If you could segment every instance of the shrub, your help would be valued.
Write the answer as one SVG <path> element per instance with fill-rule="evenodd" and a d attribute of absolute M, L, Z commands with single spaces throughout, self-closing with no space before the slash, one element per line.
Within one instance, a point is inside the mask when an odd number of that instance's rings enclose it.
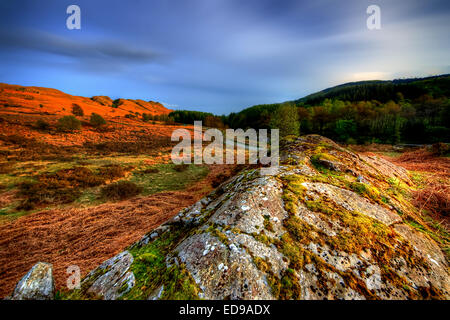
<path fill-rule="evenodd" d="M 187 170 L 189 166 L 188 164 L 183 164 L 185 163 L 177 165 L 174 166 L 174 170 L 178 172 L 183 172 Z"/>
<path fill-rule="evenodd" d="M 122 200 L 133 197 L 137 195 L 142 192 L 142 188 L 134 183 L 129 181 L 121 181 L 114 183 L 110 184 L 102 188 L 101 192 L 101 196 L 104 198 L 114 200 Z"/>
<path fill-rule="evenodd" d="M 34 209 L 37 205 L 60 204 L 66 204 L 75 201 L 81 194 L 81 189 L 99 186 L 105 183 L 105 180 L 109 179 L 113 176 L 123 176 L 124 172 L 118 172 L 117 168 L 107 167 L 102 167 L 99 174 L 95 173 L 87 167 L 80 166 L 68 169 L 62 169 L 53 173 L 45 173 L 38 176 L 38 181 L 20 183 L 19 188 L 19 195 L 26 197 L 17 209 L 22 210 L 29 210 Z"/>
<path fill-rule="evenodd" d="M 49 123 L 44 120 L 40 119 L 36 121 L 35 125 L 36 129 L 41 130 L 48 130 L 50 126 Z"/>
<path fill-rule="evenodd" d="M 106 124 L 106 122 L 104 118 L 98 114 L 96 113 L 92 113 L 90 119 L 90 124 L 95 127 L 99 127 Z"/>
<path fill-rule="evenodd" d="M 77 104 L 73 104 L 72 107 L 72 114 L 74 114 L 76 116 L 84 116 L 84 112 L 82 108 Z"/>
<path fill-rule="evenodd" d="M 144 122 L 148 122 L 151 118 L 151 115 L 147 114 L 148 113 L 143 113 L 142 115 L 142 119 Z"/>
<path fill-rule="evenodd" d="M 79 130 L 81 127 L 81 123 L 78 119 L 73 116 L 64 116 L 58 120 L 57 126 L 60 131 L 73 132 L 71 131 Z"/>
<path fill-rule="evenodd" d="M 141 172 L 145 174 L 159 173 L 159 170 L 156 168 L 148 168 L 144 170 Z"/>
<path fill-rule="evenodd" d="M 79 189 L 72 188 L 65 183 L 55 183 L 55 181 L 41 181 L 39 182 L 25 182 L 19 185 L 19 195 L 26 197 L 17 208 L 19 210 L 29 210 L 34 209 L 36 205 L 47 204 L 63 204 L 70 203 L 77 199 L 80 195 Z"/>
<path fill-rule="evenodd" d="M 4 163 L 0 163 L 0 174 L 5 174 L 14 172 L 15 164 L 11 162 L 6 162 Z"/>
<path fill-rule="evenodd" d="M 124 177 L 126 172 L 126 169 L 116 164 L 110 164 L 99 168 L 99 170 L 98 175 L 105 179 L 109 180 L 113 180 L 115 179 Z"/>
<path fill-rule="evenodd" d="M 112 108 L 119 108 L 117 107 L 123 104 L 123 101 L 120 99 L 115 99 L 117 100 L 114 100 L 112 104 Z"/>
<path fill-rule="evenodd" d="M 450 153 L 450 145 L 440 142 L 432 145 L 431 150 L 432 150 L 432 154 L 436 156 L 443 156 L 449 153 Z"/>

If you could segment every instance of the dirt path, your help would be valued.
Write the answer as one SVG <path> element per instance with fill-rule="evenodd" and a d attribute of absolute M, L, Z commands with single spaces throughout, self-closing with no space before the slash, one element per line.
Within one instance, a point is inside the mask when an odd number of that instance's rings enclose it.
<path fill-rule="evenodd" d="M 164 192 L 145 197 L 140 197 L 129 200 L 111 204 L 105 204 L 95 207 L 83 209 L 53 210 L 35 213 L 0 225 L 0 299 L 12 293 L 15 285 L 32 266 L 39 261 L 45 261 L 53 264 L 56 289 L 64 288 L 67 278 L 65 271 L 69 265 L 78 265 L 83 276 L 104 261 L 114 256 L 139 239 L 145 234 L 169 219 L 182 209 L 194 203 L 212 190 L 212 184 L 218 177 L 229 176 L 234 171 L 232 166 L 221 165 L 219 166 L 210 166 L 210 171 L 206 178 L 183 191 Z"/>

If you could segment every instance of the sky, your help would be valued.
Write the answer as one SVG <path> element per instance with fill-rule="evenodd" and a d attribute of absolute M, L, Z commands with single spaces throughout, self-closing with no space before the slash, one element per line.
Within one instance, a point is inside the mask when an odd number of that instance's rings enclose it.
<path fill-rule="evenodd" d="M 112 97 L 160 101 L 171 109 L 196 110 L 221 114 L 236 112 L 253 105 L 280 102 L 297 99 L 325 88 L 351 81 L 416 77 L 450 73 L 450 1 L 446 0 L 220 0 L 38 0 L 0 0 L 0 82 L 30 86 L 52 87 L 74 95 L 86 96 L 105 95 Z M 66 25 L 68 5 L 77 4 L 81 10 L 81 30 L 69 30 Z M 368 6 L 374 4 L 380 7 L 381 26 L 380 30 L 369 30 L 366 23 Z"/>

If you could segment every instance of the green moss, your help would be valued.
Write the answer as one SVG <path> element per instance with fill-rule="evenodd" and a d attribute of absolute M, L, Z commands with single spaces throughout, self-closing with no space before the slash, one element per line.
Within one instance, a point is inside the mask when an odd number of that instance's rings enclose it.
<path fill-rule="evenodd" d="M 278 245 L 279 250 L 289 259 L 290 268 L 301 272 L 306 264 L 313 263 L 320 274 L 330 271 L 337 272 L 344 278 L 347 285 L 356 290 L 368 298 L 375 298 L 372 292 L 368 291 L 363 281 L 351 273 L 341 272 L 325 262 L 319 257 L 304 248 L 311 243 L 315 243 L 322 247 L 326 246 L 333 250 L 341 251 L 358 254 L 362 251 L 369 251 L 378 264 L 389 266 L 393 257 L 402 256 L 410 267 L 428 267 L 421 257 L 417 256 L 412 246 L 404 240 L 391 228 L 366 215 L 339 207 L 327 199 L 319 197 L 315 200 L 305 200 L 305 191 L 302 185 L 304 178 L 296 175 L 282 177 L 283 187 L 283 198 L 285 207 L 289 214 L 288 218 L 284 220 L 284 225 L 287 231 L 283 236 Z M 346 228 L 340 231 L 338 236 L 332 237 L 325 235 L 323 231 L 312 226 L 295 216 L 299 202 L 303 203 L 308 209 L 315 212 L 325 221 L 340 221 Z M 356 192 L 373 199 L 378 197 L 381 202 L 378 190 L 357 182 L 348 185 Z M 407 282 L 390 268 L 382 270 L 382 277 L 397 287 L 402 288 Z M 290 283 L 287 278 L 285 285 L 289 287 Z M 289 294 L 283 296 L 287 298 Z"/>
<path fill-rule="evenodd" d="M 159 238 L 140 248 L 135 247 L 128 249 L 135 259 L 129 269 L 134 273 L 136 281 L 135 286 L 121 298 L 128 300 L 136 300 L 147 299 L 150 294 L 163 285 L 166 287 L 172 281 L 179 281 L 180 273 L 172 268 L 167 268 L 165 261 L 166 256 L 175 245 L 180 241 L 187 230 L 179 229 L 172 232 L 163 233 Z M 171 278 L 172 271 L 176 279 Z"/>
<path fill-rule="evenodd" d="M 212 229 L 210 225 L 210 232 L 210 233 L 219 239 L 224 245 L 228 246 L 230 243 L 227 236 L 222 232 L 219 230 L 217 226 L 213 226 Z"/>
<path fill-rule="evenodd" d="M 279 297 L 280 299 L 289 300 L 293 299 L 297 300 L 301 300 L 301 290 L 300 281 L 296 275 L 293 269 L 287 268 L 283 273 L 281 277 L 281 283 Z"/>
<path fill-rule="evenodd" d="M 356 182 L 354 182 L 350 184 L 350 188 L 357 193 L 362 196 L 373 200 L 377 202 L 382 202 L 381 198 L 380 193 L 377 188 L 367 184 Z"/>
<path fill-rule="evenodd" d="M 394 177 L 393 178 L 389 178 L 387 181 L 391 187 L 387 190 L 389 191 L 394 195 L 399 196 L 397 195 L 403 196 L 407 196 L 409 191 L 409 188 L 405 183 L 398 179 Z"/>
<path fill-rule="evenodd" d="M 269 231 L 272 232 L 274 231 L 273 226 L 270 220 L 270 215 L 264 215 L 264 228 Z"/>
<path fill-rule="evenodd" d="M 412 227 L 417 230 L 429 236 L 440 245 L 444 252 L 446 257 L 446 261 L 450 261 L 450 235 L 445 228 L 444 228 L 430 217 L 426 217 L 427 222 L 426 225 L 419 222 L 409 215 L 404 221 L 404 222 Z"/>
<path fill-rule="evenodd" d="M 425 186 L 427 181 L 425 176 L 423 173 L 415 171 L 411 171 L 410 174 L 411 179 L 414 183 L 416 185 L 420 188 Z"/>
<path fill-rule="evenodd" d="M 280 289 L 280 280 L 278 276 L 273 273 L 271 264 L 267 259 L 267 258 L 264 259 L 260 257 L 256 256 L 252 256 L 253 261 L 259 270 L 263 272 L 265 275 L 268 283 L 271 289 L 272 293 L 275 297 L 279 297 Z"/>
<path fill-rule="evenodd" d="M 199 290 L 194 280 L 187 270 L 183 264 L 179 266 L 174 265 L 167 269 L 163 280 L 164 285 L 164 289 L 160 298 L 164 300 L 199 300 Z"/>
<path fill-rule="evenodd" d="M 265 234 L 264 230 L 263 230 L 259 233 L 253 233 L 252 235 L 255 240 L 264 244 L 268 246 L 270 246 L 274 241 L 273 239 Z"/>
<path fill-rule="evenodd" d="M 335 157 L 327 153 L 322 153 L 320 148 L 320 150 L 316 150 L 316 152 L 310 157 L 310 161 L 312 165 L 321 172 L 328 172 L 331 171 L 324 167 L 320 160 L 326 160 L 334 162 L 339 162 L 339 160 Z"/>

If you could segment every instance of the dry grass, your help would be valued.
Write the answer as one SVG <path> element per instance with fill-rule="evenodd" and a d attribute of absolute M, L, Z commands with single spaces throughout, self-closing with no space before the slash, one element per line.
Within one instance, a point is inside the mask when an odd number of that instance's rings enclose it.
<path fill-rule="evenodd" d="M 450 230 L 450 159 L 447 157 L 440 157 L 425 149 L 421 149 L 413 151 L 406 152 L 398 157 L 391 157 L 383 156 L 393 163 L 403 167 L 412 172 L 420 175 L 416 182 L 418 185 L 418 190 L 412 192 L 412 200 L 416 207 L 423 213 L 429 215 L 440 224 L 448 231 Z"/>
<path fill-rule="evenodd" d="M 180 191 L 162 192 L 145 197 L 139 197 L 113 204 L 109 203 L 83 209 L 75 208 L 66 210 L 58 209 L 34 213 L 0 225 L 0 298 L 11 293 L 15 285 L 36 262 L 43 261 L 53 263 L 56 289 L 61 289 L 65 284 L 67 277 L 66 270 L 69 265 L 79 265 L 83 276 L 103 262 L 117 254 L 138 240 L 145 234 L 169 219 L 181 209 L 194 203 L 211 191 L 219 176 L 225 178 L 231 175 L 236 166 L 217 165 L 211 166 L 207 177 L 184 190 Z"/>
<path fill-rule="evenodd" d="M 435 218 L 441 216 L 448 223 L 445 223 L 449 226 L 448 221 L 450 217 L 450 185 L 444 182 L 438 177 L 433 176 L 429 176 L 426 183 L 425 187 L 414 192 L 413 193 L 413 202 L 419 209 L 422 213 L 425 209 L 432 214 Z"/>

